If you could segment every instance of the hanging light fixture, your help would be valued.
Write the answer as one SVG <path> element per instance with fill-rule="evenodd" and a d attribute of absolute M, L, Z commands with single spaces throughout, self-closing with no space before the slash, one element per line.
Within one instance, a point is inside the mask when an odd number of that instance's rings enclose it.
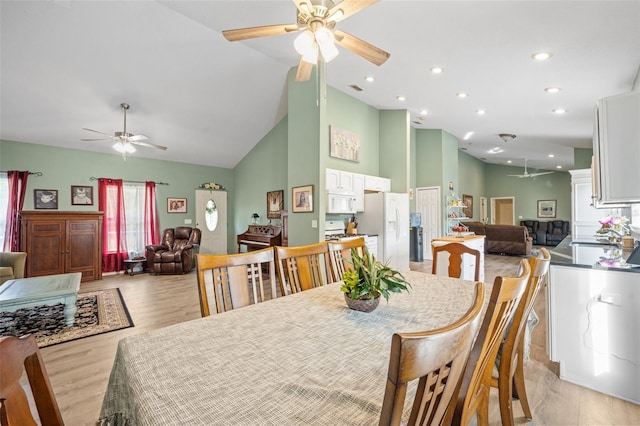
<path fill-rule="evenodd" d="M 302 55 L 302 60 L 308 63 L 317 64 L 317 60 L 320 52 L 325 63 L 329 62 L 340 53 L 335 45 L 335 38 L 333 32 L 324 26 L 322 22 L 318 21 L 310 25 L 308 30 L 303 31 L 294 41 L 294 47 L 299 54 Z"/>
<path fill-rule="evenodd" d="M 136 150 L 134 146 L 130 143 L 127 143 L 123 141 L 118 141 L 113 145 L 113 149 L 120 153 L 125 154 L 130 154 L 135 152 Z"/>

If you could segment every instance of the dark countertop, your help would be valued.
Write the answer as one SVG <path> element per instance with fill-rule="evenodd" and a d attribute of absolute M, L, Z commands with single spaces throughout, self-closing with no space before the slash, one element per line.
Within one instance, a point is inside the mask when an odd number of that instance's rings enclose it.
<path fill-rule="evenodd" d="M 620 271 L 629 272 L 640 273 L 640 267 L 632 267 L 624 262 L 634 249 L 618 249 L 622 256 L 621 260 L 615 261 L 606 260 L 608 254 L 612 246 L 598 245 L 596 239 L 580 238 L 574 243 L 572 236 L 568 236 L 557 246 L 549 250 L 551 255 L 551 265 L 568 266 L 583 268 Z"/>

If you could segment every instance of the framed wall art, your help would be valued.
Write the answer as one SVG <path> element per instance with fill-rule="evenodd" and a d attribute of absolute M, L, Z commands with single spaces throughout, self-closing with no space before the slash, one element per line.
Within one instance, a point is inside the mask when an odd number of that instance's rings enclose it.
<path fill-rule="evenodd" d="M 93 186 L 71 186 L 71 205 L 93 205 Z"/>
<path fill-rule="evenodd" d="M 330 126 L 330 156 L 333 157 L 355 162 L 359 162 L 360 144 L 359 136 L 352 132 L 338 128 L 334 126 Z"/>
<path fill-rule="evenodd" d="M 313 185 L 306 185 L 292 188 L 292 210 L 294 213 L 303 212 L 313 212 Z"/>
<path fill-rule="evenodd" d="M 538 211 L 537 216 L 541 218 L 556 218 L 556 200 L 538 200 L 537 204 L 538 206 Z"/>
<path fill-rule="evenodd" d="M 50 189 L 34 189 L 34 209 L 58 209 L 58 191 Z"/>
<path fill-rule="evenodd" d="M 463 211 L 463 215 L 468 218 L 472 218 L 473 216 L 473 196 L 471 195 L 463 194 L 462 197 L 462 201 L 464 206 Z"/>
<path fill-rule="evenodd" d="M 276 219 L 280 218 L 280 211 L 284 209 L 284 190 L 279 190 L 277 191 L 273 191 L 267 192 L 267 218 L 272 219 Z"/>
<path fill-rule="evenodd" d="M 167 198 L 167 213 L 187 213 L 187 198 Z"/>

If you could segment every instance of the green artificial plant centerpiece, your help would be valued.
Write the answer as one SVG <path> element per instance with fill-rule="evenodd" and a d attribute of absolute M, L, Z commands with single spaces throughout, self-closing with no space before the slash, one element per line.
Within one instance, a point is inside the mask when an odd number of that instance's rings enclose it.
<path fill-rule="evenodd" d="M 349 299 L 358 300 L 374 299 L 382 295 L 387 302 L 391 293 L 399 293 L 403 291 L 408 291 L 411 286 L 400 272 L 395 270 L 380 262 L 363 246 L 361 256 L 355 248 L 351 250 L 351 260 L 346 260 L 354 267 L 343 273 L 341 290 Z"/>

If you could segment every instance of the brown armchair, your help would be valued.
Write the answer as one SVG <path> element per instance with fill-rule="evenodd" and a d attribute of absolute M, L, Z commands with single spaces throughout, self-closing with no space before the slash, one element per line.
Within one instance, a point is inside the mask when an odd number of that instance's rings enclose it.
<path fill-rule="evenodd" d="M 162 244 L 158 245 L 150 245 L 146 246 L 146 255 L 148 272 L 156 274 L 182 274 L 187 273 L 195 267 L 195 255 L 199 252 L 199 248 L 201 237 L 201 232 L 198 228 L 184 227 L 164 229 L 163 235 Z"/>

